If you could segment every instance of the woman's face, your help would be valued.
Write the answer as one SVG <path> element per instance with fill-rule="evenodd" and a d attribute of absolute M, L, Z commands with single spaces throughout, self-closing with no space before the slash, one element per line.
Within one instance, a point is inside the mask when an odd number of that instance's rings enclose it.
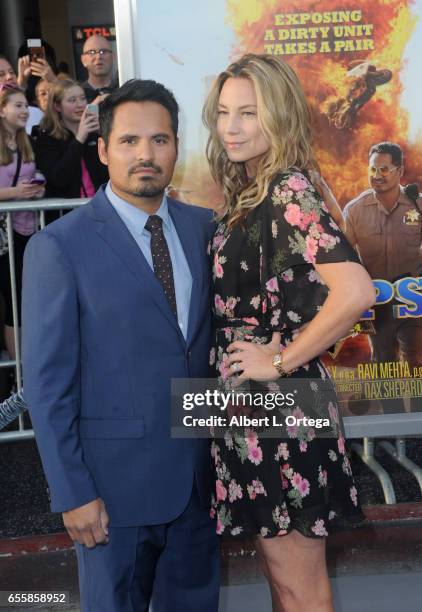
<path fill-rule="evenodd" d="M 56 105 L 58 111 L 61 113 L 62 119 L 72 123 L 77 123 L 79 122 L 87 104 L 86 96 L 83 89 L 79 86 L 72 86 L 64 92 L 62 101 Z"/>
<path fill-rule="evenodd" d="M 244 162 L 248 176 L 255 176 L 257 165 L 260 159 L 269 149 L 270 145 L 263 132 L 258 121 L 257 108 L 257 99 L 254 86 L 251 80 L 239 77 L 235 78 L 230 77 L 225 82 L 220 93 L 218 109 L 217 132 L 229 159 L 234 162 Z"/>
<path fill-rule="evenodd" d="M 22 93 L 15 93 L 8 97 L 7 103 L 2 108 L 0 111 L 0 116 L 7 130 L 12 131 L 12 132 L 25 127 L 29 116 L 28 103 L 24 94 Z"/>
<path fill-rule="evenodd" d="M 48 104 L 48 100 L 51 87 L 47 81 L 41 81 L 37 84 L 36 91 L 36 97 L 39 108 L 44 112 L 46 112 Z"/>

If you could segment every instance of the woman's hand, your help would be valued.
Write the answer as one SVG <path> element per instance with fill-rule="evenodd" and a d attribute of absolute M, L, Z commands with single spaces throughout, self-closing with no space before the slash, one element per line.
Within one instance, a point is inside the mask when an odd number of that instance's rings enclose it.
<path fill-rule="evenodd" d="M 231 343 L 228 347 L 229 357 L 225 360 L 225 364 L 229 366 L 229 377 L 240 371 L 238 378 L 238 384 L 245 380 L 250 379 L 265 381 L 271 381 L 279 378 L 279 374 L 273 365 L 272 360 L 275 354 L 280 352 L 280 346 L 281 334 L 278 332 L 274 332 L 270 343 L 266 344 L 259 344 L 250 342 L 238 341 Z"/>
<path fill-rule="evenodd" d="M 29 78 L 31 75 L 31 67 L 30 56 L 29 55 L 18 58 L 18 71 L 17 82 L 19 86 L 23 89 L 25 89 Z"/>
<path fill-rule="evenodd" d="M 38 58 L 38 59 L 30 63 L 31 74 L 48 82 L 53 83 L 57 82 L 57 78 L 47 60 L 42 58 Z"/>
<path fill-rule="evenodd" d="M 82 115 L 76 136 L 76 138 L 81 144 L 85 143 L 87 139 L 89 134 L 93 132 L 98 132 L 100 128 L 98 118 L 95 114 L 87 112 L 87 107 Z"/>
<path fill-rule="evenodd" d="M 45 190 L 44 184 L 41 186 L 36 184 L 32 184 L 28 182 L 20 182 L 14 187 L 15 199 L 18 200 L 24 200 L 36 198 L 43 197 Z"/>

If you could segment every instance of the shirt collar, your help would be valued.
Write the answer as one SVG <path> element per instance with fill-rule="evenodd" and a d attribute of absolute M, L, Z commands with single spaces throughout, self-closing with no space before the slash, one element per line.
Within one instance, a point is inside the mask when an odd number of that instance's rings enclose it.
<path fill-rule="evenodd" d="M 367 199 L 364 204 L 365 206 L 376 205 L 380 209 L 388 214 L 395 210 L 398 205 L 401 204 L 409 205 L 409 200 L 406 195 L 404 191 L 404 187 L 400 184 L 400 192 L 399 197 L 396 203 L 391 210 L 387 211 L 381 203 L 377 200 L 374 190 L 371 190 Z"/>
<path fill-rule="evenodd" d="M 140 233 L 148 230 L 144 230 L 145 225 L 150 215 L 144 211 L 136 207 L 120 197 L 112 189 L 111 181 L 109 181 L 106 186 L 105 193 L 111 204 L 123 218 L 132 222 L 135 223 Z M 166 194 L 164 194 L 159 209 L 154 213 L 162 218 L 164 227 L 167 229 L 171 229 L 171 223 Z"/>

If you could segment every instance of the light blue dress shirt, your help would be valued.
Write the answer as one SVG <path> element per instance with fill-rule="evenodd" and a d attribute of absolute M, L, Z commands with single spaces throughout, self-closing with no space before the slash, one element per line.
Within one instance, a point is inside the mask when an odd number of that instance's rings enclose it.
<path fill-rule="evenodd" d="M 169 213 L 167 199 L 164 195 L 161 205 L 155 214 L 161 217 L 163 221 L 163 230 L 168 246 L 173 269 L 178 323 L 185 339 L 187 335 L 189 310 L 192 286 L 192 276 L 178 235 Z M 151 234 L 144 228 L 149 215 L 121 198 L 114 193 L 110 181 L 106 187 L 105 193 L 110 202 L 138 245 L 152 270 L 153 266 L 150 244 Z"/>

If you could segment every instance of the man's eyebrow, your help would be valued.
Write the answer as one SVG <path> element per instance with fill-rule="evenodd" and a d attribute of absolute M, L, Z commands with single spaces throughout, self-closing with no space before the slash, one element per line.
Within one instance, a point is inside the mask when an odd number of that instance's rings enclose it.
<path fill-rule="evenodd" d="M 119 140 L 128 139 L 132 139 L 139 138 L 139 136 L 135 134 L 126 133 L 119 136 Z"/>

